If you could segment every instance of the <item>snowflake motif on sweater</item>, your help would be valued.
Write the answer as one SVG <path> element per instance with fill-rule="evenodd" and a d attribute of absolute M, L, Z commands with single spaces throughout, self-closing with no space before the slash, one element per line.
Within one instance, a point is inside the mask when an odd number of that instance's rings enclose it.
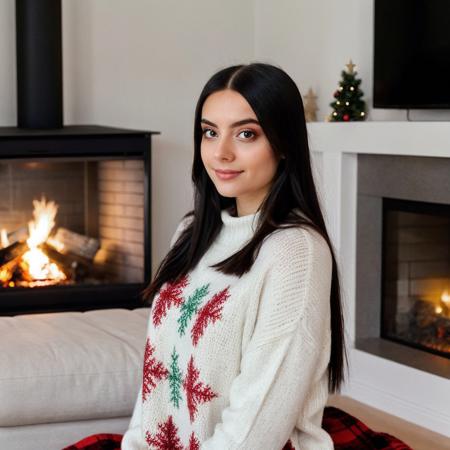
<path fill-rule="evenodd" d="M 222 311 L 224 302 L 230 297 L 229 290 L 229 286 L 216 294 L 200 309 L 198 313 L 197 318 L 192 328 L 191 333 L 192 341 L 195 347 L 197 345 L 200 338 L 203 334 L 206 328 L 209 323 L 213 323 L 222 317 Z"/>
<path fill-rule="evenodd" d="M 192 296 L 190 296 L 188 300 L 182 304 L 180 310 L 181 314 L 178 320 L 179 327 L 178 331 L 181 337 L 184 335 L 186 328 L 193 315 L 198 311 L 199 306 L 203 299 L 209 292 L 209 283 L 204 285 L 199 288 L 197 288 Z"/>
<path fill-rule="evenodd" d="M 188 276 L 184 276 L 179 280 L 173 283 L 167 283 L 167 286 L 161 290 L 155 302 L 155 305 L 153 309 L 153 323 L 156 327 L 161 324 L 162 318 L 166 316 L 168 309 L 172 307 L 173 305 L 180 306 L 184 299 L 181 296 L 183 288 L 187 287 L 188 281 Z"/>
<path fill-rule="evenodd" d="M 151 344 L 149 338 L 147 338 L 144 356 L 143 376 L 142 397 L 144 402 L 149 395 L 156 386 L 157 382 L 164 379 L 168 377 L 169 373 L 161 361 L 157 361 L 153 356 L 155 349 Z"/>
<path fill-rule="evenodd" d="M 169 416 L 166 422 L 158 424 L 158 431 L 154 436 L 150 433 L 146 431 L 146 440 L 147 444 L 158 450 L 200 450 L 200 444 L 194 432 L 191 433 L 188 446 L 185 448 L 181 443 L 181 441 L 178 435 L 178 429 L 174 423 L 172 416 Z"/>
<path fill-rule="evenodd" d="M 171 357 L 172 360 L 170 368 L 170 372 L 168 377 L 170 386 L 171 395 L 170 400 L 175 407 L 179 409 L 179 403 L 182 398 L 180 391 L 180 389 L 182 382 L 182 375 L 180 370 L 178 366 L 178 360 L 179 356 L 174 347 Z"/>
<path fill-rule="evenodd" d="M 199 370 L 195 366 L 193 356 L 191 356 L 188 364 L 187 373 L 183 383 L 186 394 L 190 418 L 191 423 L 194 422 L 198 407 L 198 404 L 207 402 L 218 396 L 215 392 L 213 392 L 210 386 L 206 385 L 202 382 L 198 381 L 199 375 Z"/>

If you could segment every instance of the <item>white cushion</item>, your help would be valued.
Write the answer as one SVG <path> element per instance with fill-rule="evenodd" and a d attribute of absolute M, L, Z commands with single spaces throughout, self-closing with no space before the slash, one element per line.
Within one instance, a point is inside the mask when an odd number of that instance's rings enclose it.
<path fill-rule="evenodd" d="M 26 425 L 24 426 L 0 428 L 0 449 L 5 450 L 60 450 L 81 440 L 93 434 L 104 433 L 124 434 L 128 427 L 130 421 L 130 417 L 124 417 L 122 418 L 116 418 L 66 422 L 47 424 Z"/>
<path fill-rule="evenodd" d="M 70 312 L 22 315 L 11 317 L 0 317 L 0 426 L 13 426 L 55 422 L 123 417 L 131 414 L 142 377 L 142 366 L 149 307 L 130 310 L 118 308 L 83 312 Z"/>

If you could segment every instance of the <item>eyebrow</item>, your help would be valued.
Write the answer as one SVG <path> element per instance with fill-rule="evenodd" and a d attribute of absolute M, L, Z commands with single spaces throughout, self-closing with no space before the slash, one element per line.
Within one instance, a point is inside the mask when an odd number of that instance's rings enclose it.
<path fill-rule="evenodd" d="M 233 123 L 232 122 L 231 127 L 235 127 L 243 125 L 249 123 L 253 123 L 259 125 L 260 125 L 258 120 L 252 118 L 248 118 Z M 204 123 L 214 127 L 218 128 L 218 126 L 212 122 L 204 118 L 202 118 L 200 123 Z"/>

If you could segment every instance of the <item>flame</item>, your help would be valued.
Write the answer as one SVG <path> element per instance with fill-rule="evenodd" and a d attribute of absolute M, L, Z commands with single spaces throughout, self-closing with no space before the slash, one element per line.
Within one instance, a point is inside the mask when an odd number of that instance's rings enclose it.
<path fill-rule="evenodd" d="M 29 273 L 33 279 L 38 280 L 52 279 L 57 280 L 65 280 L 66 276 L 58 267 L 55 263 L 50 263 L 49 258 L 37 247 L 47 240 L 51 231 L 55 224 L 54 220 L 57 213 L 58 207 L 54 201 L 47 202 L 44 196 L 39 200 L 33 200 L 34 209 L 33 214 L 35 220 L 29 222 L 29 237 L 27 241 L 29 249 L 22 257 L 23 261 L 27 264 Z"/>
<path fill-rule="evenodd" d="M 449 291 L 446 290 L 442 293 L 441 298 L 442 301 L 445 305 L 450 306 L 450 295 Z"/>
<path fill-rule="evenodd" d="M 7 282 L 10 280 L 11 276 L 10 270 L 2 268 L 1 270 L 0 268 L 0 282 Z"/>
<path fill-rule="evenodd" d="M 33 200 L 34 209 L 33 214 L 35 220 L 29 222 L 29 238 L 27 243 L 30 249 L 36 247 L 46 241 L 52 229 L 55 224 L 54 220 L 57 213 L 58 207 L 55 202 L 51 201 L 47 203 L 45 197 L 41 197 L 41 201 L 37 200 Z"/>
<path fill-rule="evenodd" d="M 27 263 L 28 267 L 28 271 L 34 280 L 40 280 L 51 279 L 56 280 L 65 280 L 66 276 L 58 267 L 55 263 L 51 263 L 48 257 L 39 249 L 35 247 L 26 252 L 22 257 L 23 261 Z"/>

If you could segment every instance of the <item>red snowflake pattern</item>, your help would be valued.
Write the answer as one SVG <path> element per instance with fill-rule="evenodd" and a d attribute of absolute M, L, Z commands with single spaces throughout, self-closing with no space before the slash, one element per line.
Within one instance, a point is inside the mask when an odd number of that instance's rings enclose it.
<path fill-rule="evenodd" d="M 153 436 L 147 430 L 146 435 L 146 441 L 149 446 L 153 446 L 158 450 L 184 450 L 179 437 L 178 436 L 178 429 L 173 422 L 172 416 L 169 416 L 167 421 L 163 423 L 158 423 L 158 432 Z"/>
<path fill-rule="evenodd" d="M 149 338 L 147 338 L 144 357 L 143 372 L 143 380 L 142 397 L 144 402 L 150 393 L 156 386 L 157 381 L 168 378 L 169 372 L 164 366 L 162 362 L 158 361 L 153 357 L 154 349 L 150 342 Z"/>
<path fill-rule="evenodd" d="M 292 444 L 291 440 L 289 439 L 287 443 L 285 445 L 282 450 L 295 450 L 295 448 Z"/>
<path fill-rule="evenodd" d="M 188 450 L 199 450 L 200 448 L 200 444 L 193 431 L 192 434 L 190 436 L 189 445 L 187 449 Z"/>
<path fill-rule="evenodd" d="M 222 317 L 222 311 L 224 302 L 230 297 L 229 290 L 229 286 L 213 296 L 198 312 L 196 320 L 191 330 L 191 335 L 194 346 L 196 346 L 200 338 L 203 334 L 206 328 L 209 323 L 213 323 Z"/>
<path fill-rule="evenodd" d="M 183 303 L 182 290 L 187 286 L 188 282 L 188 276 L 186 275 L 179 280 L 173 283 L 167 283 L 166 287 L 160 291 L 155 303 L 153 310 L 153 324 L 156 326 L 160 325 L 162 318 L 166 316 L 168 309 L 174 305 L 179 306 Z"/>
<path fill-rule="evenodd" d="M 187 371 L 183 384 L 186 393 L 187 403 L 191 423 L 194 422 L 197 412 L 198 404 L 208 402 L 219 395 L 213 392 L 210 386 L 202 384 L 203 382 L 198 381 L 199 375 L 199 371 L 195 366 L 192 354 L 188 364 Z"/>

